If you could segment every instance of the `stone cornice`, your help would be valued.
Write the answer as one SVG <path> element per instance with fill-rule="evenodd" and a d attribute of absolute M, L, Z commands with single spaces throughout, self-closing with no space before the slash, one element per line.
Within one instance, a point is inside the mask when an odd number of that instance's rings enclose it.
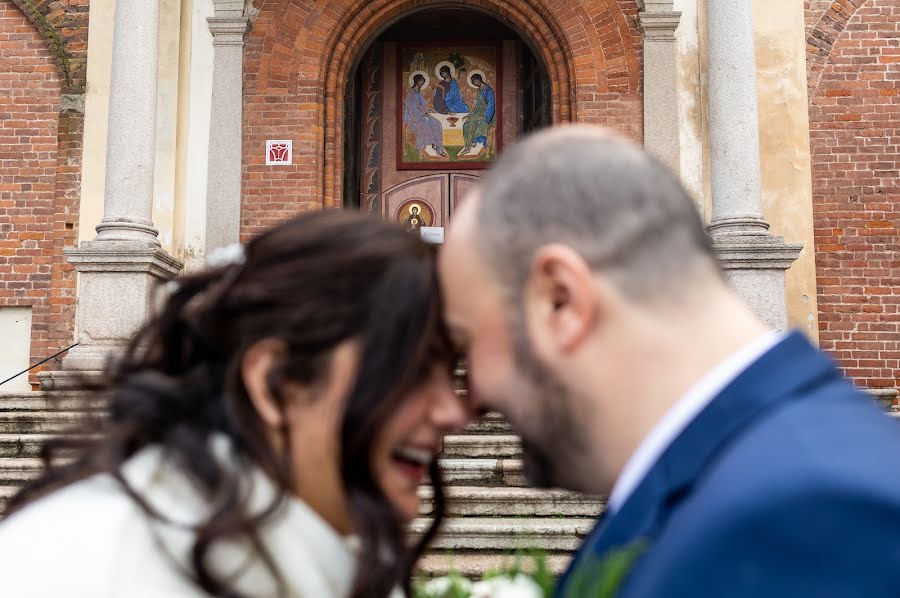
<path fill-rule="evenodd" d="M 636 0 L 637 6 L 639 11 L 645 11 L 653 13 L 661 13 L 672 12 L 674 9 L 674 0 Z"/>
<path fill-rule="evenodd" d="M 232 18 L 236 17 L 240 17 L 244 14 L 245 4 L 244 0 L 213 0 L 216 17 Z"/>
<path fill-rule="evenodd" d="M 681 13 L 676 11 L 664 12 L 646 12 L 639 12 L 639 24 L 644 34 L 645 38 L 662 41 L 675 41 L 675 32 L 680 22 Z"/>
<path fill-rule="evenodd" d="M 249 28 L 250 18 L 243 16 L 234 16 L 220 17 L 207 17 L 208 26 L 213 36 L 213 46 L 244 46 L 244 37 Z"/>

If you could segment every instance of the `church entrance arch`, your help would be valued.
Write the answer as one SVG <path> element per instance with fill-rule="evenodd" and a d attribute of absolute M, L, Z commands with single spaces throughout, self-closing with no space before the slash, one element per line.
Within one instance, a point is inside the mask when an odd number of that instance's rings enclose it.
<path fill-rule="evenodd" d="M 344 99 L 343 140 L 343 207 L 374 213 L 412 229 L 445 227 L 462 196 L 477 183 L 482 171 L 490 166 L 518 137 L 554 122 L 553 91 L 549 71 L 529 43 L 508 24 L 486 12 L 463 7 L 441 7 L 414 12 L 397 21 L 375 38 L 362 52 L 347 83 Z"/>

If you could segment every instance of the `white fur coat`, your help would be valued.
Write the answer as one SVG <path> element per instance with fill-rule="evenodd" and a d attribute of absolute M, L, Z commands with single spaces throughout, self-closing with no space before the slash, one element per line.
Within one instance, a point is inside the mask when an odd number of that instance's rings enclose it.
<path fill-rule="evenodd" d="M 110 475 L 96 475 L 43 498 L 0 522 L 0 595 L 11 598 L 192 598 L 207 596 L 181 571 L 193 571 L 189 564 L 193 533 L 183 526 L 152 523 Z M 289 598 L 343 598 L 349 592 L 356 566 L 352 540 L 340 536 L 306 504 L 291 497 L 260 534 L 282 575 Z M 127 480 L 151 505 L 177 523 L 191 525 L 208 507 L 179 470 L 165 465 L 161 450 L 149 447 L 130 460 L 122 470 Z M 215 548 L 212 560 L 218 572 L 235 575 L 237 589 L 254 598 L 276 597 L 278 589 L 271 575 L 252 550 L 235 542 Z M 273 484 L 260 472 L 253 474 L 252 506 L 262 508 L 273 493 Z M 391 598 L 403 598 L 398 590 Z"/>

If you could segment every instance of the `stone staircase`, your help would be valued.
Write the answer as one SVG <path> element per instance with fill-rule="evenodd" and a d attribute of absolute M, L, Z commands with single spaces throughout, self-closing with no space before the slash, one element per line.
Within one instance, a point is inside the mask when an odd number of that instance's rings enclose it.
<path fill-rule="evenodd" d="M 590 530 L 603 505 L 601 500 L 561 491 L 540 491 L 526 487 L 522 474 L 521 451 L 518 439 L 499 416 L 490 413 L 482 419 L 471 423 L 463 434 L 445 437 L 441 463 L 447 487 L 447 516 L 442 532 L 421 564 L 423 575 L 437 575 L 452 571 L 473 576 L 512 561 L 515 551 L 538 549 L 546 552 L 551 567 L 558 572 L 565 567 L 571 553 Z M 63 393 L 0 393 L 0 508 L 19 486 L 35 476 L 40 470 L 39 449 L 44 440 L 76 424 L 83 414 L 76 410 L 84 404 Z M 412 525 L 412 533 L 419 533 L 427 527 L 433 506 L 431 488 L 420 488 L 423 513 Z M 892 416 L 900 418 L 900 412 L 894 411 Z"/>
<path fill-rule="evenodd" d="M 441 463 L 447 488 L 447 516 L 440 535 L 421 564 L 424 574 L 435 575 L 455 571 L 467 575 L 476 575 L 513 560 L 515 552 L 536 549 L 546 552 L 551 567 L 560 572 L 585 535 L 589 533 L 602 507 L 601 500 L 558 490 L 546 491 L 528 488 L 522 474 L 521 449 L 519 441 L 499 415 L 490 414 L 468 426 L 464 434 L 447 436 L 444 441 Z M 430 489 L 422 488 L 423 516 L 412 525 L 415 533 L 429 525 L 428 515 L 432 506 Z"/>
<path fill-rule="evenodd" d="M 588 533 L 602 507 L 600 501 L 561 491 L 540 491 L 525 487 L 518 439 L 500 417 L 493 414 L 470 424 L 465 433 L 446 437 L 441 462 L 447 487 L 447 516 L 440 536 L 421 564 L 423 574 L 432 575 L 455 571 L 469 575 L 476 575 L 511 561 L 516 551 L 534 549 L 546 550 L 551 567 L 561 571 L 584 535 Z M 19 486 L 36 476 L 41 471 L 40 448 L 45 440 L 76 425 L 82 417 L 82 403 L 73 399 L 71 394 L 56 392 L 0 393 L 0 508 Z M 427 527 L 433 506 L 431 488 L 420 489 L 422 500 L 422 516 L 412 524 L 413 533 L 419 533 Z"/>

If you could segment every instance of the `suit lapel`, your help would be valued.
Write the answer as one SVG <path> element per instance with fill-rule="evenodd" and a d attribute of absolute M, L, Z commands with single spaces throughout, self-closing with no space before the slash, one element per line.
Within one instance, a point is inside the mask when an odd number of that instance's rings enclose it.
<path fill-rule="evenodd" d="M 725 388 L 686 428 L 667 449 L 616 514 L 600 519 L 559 584 L 563 589 L 574 569 L 589 559 L 593 560 L 642 538 L 651 541 L 657 535 L 673 507 L 688 493 L 707 465 L 756 417 L 770 407 L 826 380 L 839 377 L 839 373 L 828 358 L 813 347 L 800 332 L 794 332 L 756 361 Z"/>

